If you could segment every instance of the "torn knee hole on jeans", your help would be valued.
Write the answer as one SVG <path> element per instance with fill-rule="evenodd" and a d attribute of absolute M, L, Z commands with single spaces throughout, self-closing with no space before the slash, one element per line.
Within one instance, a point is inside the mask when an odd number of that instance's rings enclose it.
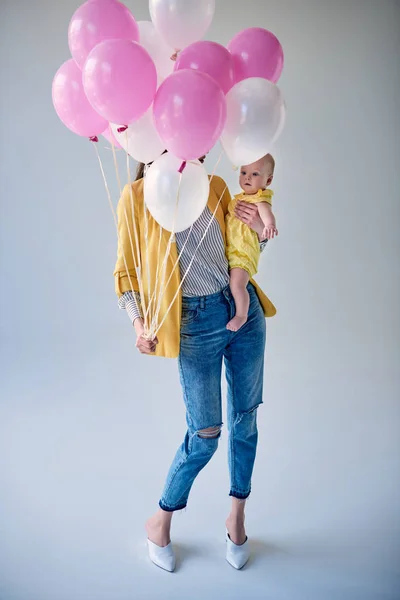
<path fill-rule="evenodd" d="M 221 432 L 221 426 L 220 425 L 207 428 L 197 431 L 197 434 L 199 438 L 206 439 L 211 439 L 218 438 Z"/>
<path fill-rule="evenodd" d="M 248 410 L 243 413 L 244 415 L 253 413 L 254 412 L 258 409 L 261 403 L 260 403 L 258 404 L 257 404 Z"/>
<path fill-rule="evenodd" d="M 260 403 L 247 410 L 242 412 L 238 412 L 236 415 L 235 424 L 237 424 L 241 422 L 245 417 L 248 417 L 257 411 L 257 410 L 261 404 L 262 403 Z"/>

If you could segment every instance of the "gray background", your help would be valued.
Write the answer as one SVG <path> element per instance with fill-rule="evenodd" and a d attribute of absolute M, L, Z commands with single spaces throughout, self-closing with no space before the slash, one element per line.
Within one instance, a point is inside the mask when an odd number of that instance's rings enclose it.
<path fill-rule="evenodd" d="M 243 3 L 218 0 L 215 18 L 207 37 L 225 43 L 242 28 L 257 25 L 272 29 L 285 45 L 286 67 L 280 83 L 288 105 L 288 124 L 276 151 L 275 208 L 281 234 L 264 255 L 258 279 L 279 308 L 278 317 L 269 320 L 265 405 L 260 411 L 260 445 L 247 521 L 256 553 L 251 565 L 239 574 L 224 562 L 224 521 L 229 508 L 225 437 L 216 456 L 196 482 L 187 512 L 175 516 L 174 539 L 183 562 L 172 577 L 151 566 L 146 559 L 143 521 L 155 510 L 167 468 L 184 431 L 184 416 L 175 362 L 138 356 L 133 331 L 124 313 L 118 311 L 112 285 L 116 235 L 92 145 L 72 134 L 59 122 L 51 103 L 51 80 L 58 66 L 69 56 L 66 30 L 76 2 L 2 0 L 0 4 L 1 233 L 0 600 L 108 600 L 209 597 L 284 600 L 370 600 L 399 598 L 399 281 L 399 97 L 400 5 L 393 0 L 249 0 Z M 146 0 L 127 1 L 138 20 L 149 18 Z M 237 193 L 236 175 L 225 160 L 218 171 Z M 102 149 L 108 174 L 114 182 L 110 151 Z M 210 170 L 218 154 L 216 150 L 208 160 Z"/>

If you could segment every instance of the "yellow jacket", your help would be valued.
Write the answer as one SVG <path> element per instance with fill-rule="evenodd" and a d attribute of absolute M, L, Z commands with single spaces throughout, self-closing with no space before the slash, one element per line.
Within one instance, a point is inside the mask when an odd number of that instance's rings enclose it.
<path fill-rule="evenodd" d="M 124 293 L 132 289 L 139 292 L 139 287 L 134 265 L 129 234 L 132 236 L 134 248 L 136 248 L 135 239 L 132 228 L 131 192 L 127 184 L 124 189 L 118 205 L 118 229 L 119 233 L 118 256 L 114 272 L 116 293 L 119 297 Z M 157 263 L 162 264 L 166 253 L 170 233 L 161 229 L 157 222 L 149 214 L 147 231 L 150 281 L 149 285 L 147 269 L 142 268 L 142 279 L 146 303 L 149 295 L 149 287 L 153 291 L 157 268 Z M 176 358 L 179 354 L 180 340 L 181 295 L 178 294 L 157 336 L 159 341 L 155 355 L 170 358 Z M 231 198 L 223 180 L 215 175 L 210 182 L 210 192 L 208 202 L 209 210 L 214 213 L 222 193 L 222 199 L 216 211 L 215 216 L 219 224 L 225 241 L 225 218 Z M 167 260 L 166 267 L 165 284 L 172 273 L 171 279 L 163 295 L 158 322 L 162 321 L 167 309 L 175 295 L 180 283 L 180 275 L 179 266 L 174 267 L 178 258 L 176 243 L 173 243 Z M 140 255 L 143 264 L 145 260 L 145 234 L 143 178 L 132 183 L 135 223 L 138 234 Z M 251 281 L 255 288 L 266 317 L 273 317 L 277 310 L 255 282 Z M 123 247 L 132 287 L 126 271 L 122 248 Z"/>

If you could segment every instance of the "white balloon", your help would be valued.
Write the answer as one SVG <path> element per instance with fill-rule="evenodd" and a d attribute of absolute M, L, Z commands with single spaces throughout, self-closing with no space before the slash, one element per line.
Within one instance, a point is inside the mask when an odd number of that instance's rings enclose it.
<path fill-rule="evenodd" d="M 235 166 L 246 165 L 257 161 L 270 151 L 272 146 L 282 132 L 285 123 L 286 109 L 284 100 L 280 90 L 274 83 L 262 78 L 248 78 L 234 85 L 226 96 L 227 106 L 227 118 L 225 127 L 221 137 L 221 142 L 228 157 Z"/>
<path fill-rule="evenodd" d="M 151 215 L 165 230 L 178 232 L 186 230 L 200 217 L 207 204 L 209 193 L 209 180 L 206 170 L 199 161 L 188 161 L 181 175 L 178 171 L 183 161 L 168 152 L 154 161 L 147 171 L 144 181 L 144 201 Z M 180 177 L 182 182 L 179 187 Z"/>
<path fill-rule="evenodd" d="M 158 134 L 153 119 L 153 109 L 151 105 L 149 110 L 139 119 L 128 126 L 127 130 L 119 133 L 117 124 L 111 124 L 112 131 L 116 139 L 125 151 L 133 158 L 139 162 L 147 163 L 151 162 L 161 155 L 165 148 L 165 146 Z"/>
<path fill-rule="evenodd" d="M 156 67 L 158 76 L 158 85 L 160 85 L 165 78 L 173 72 L 175 62 L 170 58 L 174 53 L 174 49 L 167 44 L 162 37 L 156 30 L 152 22 L 148 21 L 138 21 L 139 33 L 140 37 L 139 39 L 140 43 L 147 51 L 150 55 Z"/>
<path fill-rule="evenodd" d="M 149 5 L 151 18 L 156 29 L 168 44 L 176 50 L 180 50 L 192 43 L 201 39 L 211 24 L 215 9 L 215 0 L 150 0 Z"/>

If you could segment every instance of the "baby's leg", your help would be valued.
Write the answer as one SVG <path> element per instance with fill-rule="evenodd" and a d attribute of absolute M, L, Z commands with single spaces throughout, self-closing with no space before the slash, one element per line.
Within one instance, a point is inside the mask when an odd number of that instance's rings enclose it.
<path fill-rule="evenodd" d="M 228 322 L 227 329 L 231 331 L 237 331 L 247 322 L 249 306 L 250 301 L 249 294 L 246 288 L 249 281 L 249 275 L 246 270 L 239 268 L 233 268 L 230 272 L 230 287 L 235 303 L 236 309 L 236 313 L 234 318 Z"/>

